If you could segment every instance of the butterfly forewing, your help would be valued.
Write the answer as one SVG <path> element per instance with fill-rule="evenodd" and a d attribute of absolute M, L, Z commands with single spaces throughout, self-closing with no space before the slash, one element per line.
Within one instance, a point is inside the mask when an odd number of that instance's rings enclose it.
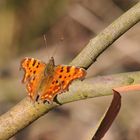
<path fill-rule="evenodd" d="M 58 65 L 57 67 L 56 65 L 54 72 L 53 77 L 51 81 L 47 87 L 45 88 L 44 89 L 42 93 L 41 98 L 42 100 L 46 100 L 50 102 L 51 102 L 56 95 L 61 93 L 67 90 L 68 90 L 69 86 L 69 85 L 73 80 L 77 79 L 81 79 L 85 77 L 86 73 L 87 72 L 83 69 L 78 67 L 72 66 L 68 66 Z"/>
<path fill-rule="evenodd" d="M 47 65 L 39 60 L 32 58 L 26 58 L 24 59 L 23 59 L 21 63 L 21 67 L 23 68 L 25 72 L 22 82 L 25 83 L 26 83 L 26 87 L 29 95 L 34 101 L 36 99 L 33 97 L 37 96 L 37 91 L 39 87 L 41 82 L 44 75 L 44 71 L 46 66 Z"/>

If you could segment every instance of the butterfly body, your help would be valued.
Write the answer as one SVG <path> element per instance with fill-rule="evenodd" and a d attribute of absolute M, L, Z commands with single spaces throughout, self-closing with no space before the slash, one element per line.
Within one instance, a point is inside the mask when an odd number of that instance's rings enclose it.
<path fill-rule="evenodd" d="M 55 96 L 68 90 L 71 82 L 76 79 L 82 79 L 85 77 L 86 73 L 86 71 L 82 68 L 77 67 L 73 66 L 61 65 L 55 65 L 53 57 L 51 57 L 51 58 L 47 64 L 39 60 L 32 58 L 26 58 L 22 60 L 21 65 L 25 72 L 22 82 L 26 84 L 26 88 L 28 92 L 29 97 L 34 101 L 39 100 L 45 101 L 52 102 Z"/>

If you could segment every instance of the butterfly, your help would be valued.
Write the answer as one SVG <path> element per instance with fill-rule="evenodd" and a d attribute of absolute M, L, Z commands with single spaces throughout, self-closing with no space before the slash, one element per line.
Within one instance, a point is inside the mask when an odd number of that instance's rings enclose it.
<path fill-rule="evenodd" d="M 24 75 L 22 81 L 22 83 L 26 84 L 26 88 L 28 93 L 28 95 L 33 101 L 37 101 L 40 100 L 44 102 L 45 101 L 49 102 L 49 103 L 53 101 L 55 96 L 64 92 L 68 90 L 69 88 L 69 86 L 73 80 L 77 79 L 81 79 L 81 80 L 85 78 L 86 73 L 85 69 L 79 67 L 63 65 L 55 65 L 54 60 L 54 59 L 52 56 L 48 63 L 44 63 L 44 62 L 37 59 L 25 57 L 21 62 L 21 67 L 24 71 Z"/>

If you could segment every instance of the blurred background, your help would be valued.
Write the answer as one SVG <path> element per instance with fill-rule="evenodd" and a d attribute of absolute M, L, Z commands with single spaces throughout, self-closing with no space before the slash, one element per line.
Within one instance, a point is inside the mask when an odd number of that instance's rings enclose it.
<path fill-rule="evenodd" d="M 1 0 L 0 3 L 0 113 L 2 114 L 15 105 L 27 95 L 24 85 L 21 84 L 21 80 L 23 75 L 23 71 L 19 71 L 20 62 L 25 56 L 37 58 L 47 62 L 50 57 L 54 56 L 56 64 L 68 64 L 84 47 L 88 43 L 90 39 L 94 37 L 112 22 L 140 0 L 61 0 Z M 55 109 L 39 119 L 9 140 L 72 140 L 91 140 L 93 130 L 112 98 L 113 97 L 101 97 L 67 104 L 56 109 Z M 109 49 L 105 51 L 89 69 L 87 77 L 132 71 L 140 70 L 140 24 L 137 24 L 117 40 Z M 103 140 L 138 140 L 140 137 L 140 123 L 139 119 L 140 111 L 139 109 L 140 105 L 140 94 L 128 94 L 123 96 L 121 110 L 117 118 Z M 46 45 L 42 35 L 46 36 L 47 43 Z"/>

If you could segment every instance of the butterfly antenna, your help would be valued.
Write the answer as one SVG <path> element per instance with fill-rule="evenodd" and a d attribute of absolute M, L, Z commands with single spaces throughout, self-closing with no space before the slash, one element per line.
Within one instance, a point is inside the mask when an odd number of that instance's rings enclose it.
<path fill-rule="evenodd" d="M 64 39 L 63 35 L 60 39 L 60 42 L 53 48 L 51 55 L 52 53 L 51 58 L 53 55 L 53 58 L 56 54 L 56 50 L 57 51 L 60 44 L 61 41 L 62 42 Z M 43 36 L 45 44 L 46 49 L 47 47 L 47 39 L 45 33 Z M 49 56 L 49 58 L 50 58 L 50 57 Z"/>
<path fill-rule="evenodd" d="M 45 48 L 47 48 L 47 41 L 46 34 L 44 34 L 43 37 L 45 45 Z M 48 59 L 50 59 L 50 56 L 48 56 Z"/>
<path fill-rule="evenodd" d="M 47 41 L 45 33 L 43 36 L 45 44 L 46 49 L 47 47 Z"/>
<path fill-rule="evenodd" d="M 56 46 L 55 46 L 52 53 L 54 55 L 52 55 L 54 58 L 58 49 L 58 45 Z"/>
<path fill-rule="evenodd" d="M 49 59 L 51 59 L 52 57 L 55 58 L 56 53 L 58 49 L 58 45 L 54 45 L 56 46 L 52 47 L 51 54 L 50 52 Z"/>
<path fill-rule="evenodd" d="M 61 34 L 57 34 L 59 35 L 59 41 L 57 38 L 58 42 L 55 46 L 52 53 L 53 55 L 54 56 L 55 56 L 57 51 L 58 51 L 58 47 L 60 47 L 60 44 L 61 46 L 64 39 L 64 38 Z"/>

